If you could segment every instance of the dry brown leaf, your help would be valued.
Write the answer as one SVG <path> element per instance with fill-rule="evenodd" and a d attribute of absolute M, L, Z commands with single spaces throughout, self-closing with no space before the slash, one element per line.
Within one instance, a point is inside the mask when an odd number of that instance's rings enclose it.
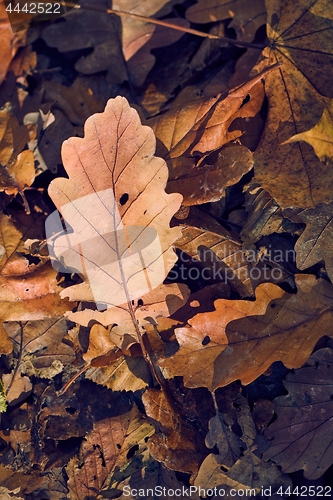
<path fill-rule="evenodd" d="M 327 97 L 332 98 L 333 60 L 333 29 L 330 18 L 330 2 L 326 0 L 276 0 L 267 2 L 267 33 L 271 43 L 264 50 L 255 70 L 260 71 L 268 65 L 278 62 L 282 63 L 279 69 L 265 78 L 265 87 L 269 105 L 268 116 L 264 133 L 255 155 L 255 178 L 271 195 L 283 209 L 292 206 L 307 208 L 332 201 L 332 193 L 333 171 L 330 165 L 320 162 L 311 146 L 303 142 L 287 143 L 291 137 L 311 129 L 319 120 L 323 113 Z M 318 14 L 321 10 L 326 13 Z"/>
<path fill-rule="evenodd" d="M 153 419 L 156 429 L 156 433 L 150 438 L 148 442 L 150 454 L 159 462 L 161 462 L 169 469 L 184 472 L 191 474 L 196 473 L 198 469 L 198 465 L 204 457 L 204 451 L 203 440 L 197 430 L 191 427 L 190 422 L 182 416 L 180 407 L 175 407 L 174 402 L 169 399 L 165 392 L 155 389 L 147 389 L 143 395 L 142 399 L 148 416 Z"/>
<path fill-rule="evenodd" d="M 263 236 L 269 235 L 273 233 L 289 233 L 294 234 L 301 229 L 298 224 L 293 224 L 288 220 L 287 215 L 282 213 L 281 209 L 274 199 L 256 183 L 252 183 L 244 188 L 245 192 L 245 206 L 248 213 L 248 217 L 242 228 L 240 235 L 245 248 L 252 248 L 253 244 L 259 240 Z"/>
<path fill-rule="evenodd" d="M 23 321 L 38 320 L 60 316 L 69 308 L 69 303 L 60 299 L 59 294 L 61 289 L 56 280 L 56 272 L 46 259 L 37 265 L 33 264 L 29 265 L 28 259 L 24 256 L 25 252 L 23 248 L 25 236 L 29 234 L 33 236 L 35 231 L 39 232 L 43 220 L 24 219 L 25 225 L 16 228 L 12 219 L 2 214 L 0 218 L 1 229 L 0 240 L 0 299 L 1 303 L 0 312 L 1 323 L 0 328 L 0 349 L 2 353 L 9 353 L 12 349 L 12 344 L 2 326 L 4 321 Z"/>
<path fill-rule="evenodd" d="M 266 22 L 266 12 L 264 0 L 234 0 L 198 0 L 200 1 L 187 9 L 186 16 L 189 21 L 196 23 L 207 23 L 232 18 L 231 22 L 227 28 L 234 28 L 236 32 L 238 40 L 242 40 L 250 42 L 253 40 L 256 30 Z"/>
<path fill-rule="evenodd" d="M 19 47 L 25 44 L 26 32 L 14 33 L 10 24 L 6 10 L 6 5 L 4 0 L 0 0 L 0 37 L 1 41 L 0 52 L 0 85 L 4 80 L 11 62 L 15 55 Z"/>
<path fill-rule="evenodd" d="M 182 206 L 188 206 L 197 205 L 208 202 L 214 202 L 220 200 L 224 195 L 227 187 L 235 184 L 247 173 L 253 168 L 253 156 L 250 150 L 245 146 L 234 144 L 227 144 L 217 153 L 206 158 L 199 167 L 193 164 L 184 169 L 176 178 L 169 180 L 167 187 L 168 192 L 179 192 L 183 197 Z"/>
<path fill-rule="evenodd" d="M 13 342 L 15 350 L 19 357 L 19 363 L 18 368 L 20 373 L 28 374 L 29 376 L 34 375 L 45 378 L 52 373 L 51 367 L 57 362 L 62 371 L 64 365 L 72 363 L 75 359 L 75 355 L 73 350 L 70 346 L 63 342 L 68 330 L 68 321 L 62 317 L 55 317 L 51 319 L 16 323 L 14 322 L 5 325 L 5 329 L 9 337 Z"/>
<path fill-rule="evenodd" d="M 218 281 L 229 284 L 233 290 L 237 291 L 242 296 L 249 296 L 253 294 L 253 287 L 248 272 L 248 263 L 245 255 L 242 249 L 241 241 L 237 234 L 232 233 L 219 224 L 214 218 L 197 208 L 191 208 L 190 214 L 185 220 L 178 223 L 182 230 L 182 238 L 175 243 L 177 247 L 188 255 L 193 259 L 198 259 L 202 265 L 201 274 L 198 270 L 198 275 L 194 275 L 197 279 L 201 278 L 203 282 L 212 281 Z M 184 257 L 180 259 L 181 264 L 189 263 L 188 276 L 184 272 L 184 276 L 191 278 L 191 263 L 190 259 Z"/>
<path fill-rule="evenodd" d="M 107 78 L 113 83 L 122 83 L 127 77 L 126 66 L 122 54 L 120 36 L 120 20 L 117 16 L 99 12 L 80 9 L 73 9 L 63 18 L 65 22 L 53 24 L 46 27 L 43 31 L 43 38 L 48 45 L 52 47 L 56 47 L 59 51 L 64 52 L 86 48 L 94 48 L 92 53 L 80 58 L 75 65 L 76 70 L 84 74 L 92 74 L 101 71 L 107 70 L 108 74 Z M 105 8 L 105 3 L 100 1 L 95 1 L 95 4 Z"/>
<path fill-rule="evenodd" d="M 155 57 L 150 50 L 171 44 L 180 39 L 184 34 L 181 32 L 145 22 L 134 17 L 121 17 L 121 25 L 122 49 L 129 77 L 132 84 L 139 86 L 143 84 L 149 72 L 152 68 L 155 62 Z M 114 0 L 111 7 L 116 10 L 125 11 L 132 14 L 142 15 L 146 17 L 158 17 L 163 16 L 163 20 L 179 26 L 188 27 L 189 23 L 185 20 L 176 18 L 166 19 L 165 15 L 169 13 L 174 3 L 182 3 L 174 0 L 170 1 L 166 0 L 142 0 L 139 2 L 136 0 Z"/>
<path fill-rule="evenodd" d="M 155 140 L 152 130 L 141 125 L 137 112 L 131 108 L 125 98 L 118 97 L 109 101 L 104 113 L 91 116 L 85 123 L 85 139 L 73 138 L 64 143 L 62 153 L 69 179 L 61 178 L 52 181 L 49 188 L 50 195 L 66 221 L 73 229 L 75 233 L 62 235 L 55 239 L 52 251 L 68 267 L 75 270 L 84 276 L 84 282 L 66 289 L 60 295 L 71 300 L 93 301 L 101 305 L 98 311 L 87 310 L 71 314 L 69 318 L 86 326 L 92 318 L 105 325 L 115 325 L 114 331 L 118 340 L 110 339 L 122 348 L 122 336 L 127 333 L 137 338 L 139 326 L 134 312 L 142 307 L 142 315 L 151 316 L 172 312 L 182 305 L 187 291 L 174 285 L 161 285 L 177 258 L 172 247 L 173 241 L 181 235 L 178 228 L 169 229 L 169 221 L 180 205 L 181 195 L 167 195 L 164 190 L 167 178 L 167 168 L 163 160 L 154 156 Z M 55 230 L 63 230 L 56 212 L 49 220 L 49 235 Z"/>
<path fill-rule="evenodd" d="M 333 221 L 332 204 L 318 206 L 313 209 L 287 209 L 282 213 L 296 223 L 305 223 L 307 226 L 297 241 L 295 245 L 297 267 L 302 271 L 316 264 L 323 259 L 326 270 L 331 280 L 333 280 L 333 255 L 332 251 L 333 241 Z"/>
<path fill-rule="evenodd" d="M 147 451 L 146 438 L 153 433 L 153 428 L 134 405 L 128 413 L 104 419 L 94 424 L 94 428 L 86 437 L 82 444 L 78 458 L 71 459 L 66 468 L 69 478 L 68 483 L 69 493 L 67 497 L 71 500 L 84 500 L 88 497 L 95 496 L 100 493 L 108 484 L 113 482 L 113 475 L 117 470 L 131 467 L 127 457 L 132 447 L 137 447 L 135 453 L 143 458 L 143 461 L 147 461 Z M 132 456 L 132 461 L 136 458 Z"/>
<path fill-rule="evenodd" d="M 226 187 L 238 182 L 241 177 L 252 168 L 252 153 L 245 147 L 233 145 L 208 158 L 202 158 L 218 150 L 225 144 L 243 135 L 240 129 L 229 131 L 230 126 L 235 119 L 252 117 L 256 115 L 261 107 L 264 96 L 262 83 L 260 78 L 250 80 L 246 83 L 238 86 L 225 94 L 219 93 L 213 97 L 193 101 L 173 107 L 167 112 L 147 121 L 157 135 L 157 154 L 165 158 L 170 171 L 168 184 L 167 188 L 168 192 L 180 192 L 184 197 L 184 205 L 190 205 L 219 200 L 222 196 Z M 244 98 L 250 96 L 249 100 L 244 104 Z M 238 122 L 241 127 L 243 122 Z"/>
<path fill-rule="evenodd" d="M 211 391 L 228 384 L 239 378 L 243 384 L 248 384 L 265 372 L 274 361 L 281 361 L 289 368 L 298 368 L 306 361 L 317 341 L 324 335 L 333 335 L 332 324 L 332 309 L 333 286 L 323 279 L 317 280 L 313 275 L 296 275 L 297 294 L 284 293 L 278 286 L 268 283 L 260 285 L 256 290 L 256 302 L 220 299 L 215 302 L 215 312 L 199 314 L 189 321 L 190 327 L 178 328 L 175 333 L 181 348 L 176 354 L 159 362 L 165 376 L 170 377 L 180 375 L 184 377 L 184 384 L 188 387 L 206 387 Z"/>
<path fill-rule="evenodd" d="M 313 480 L 319 478 L 331 465 L 333 461 L 332 428 L 333 403 L 332 398 L 333 382 L 332 384 L 333 352 L 331 348 L 325 348 L 316 352 L 310 357 L 305 366 L 288 375 L 284 383 L 289 395 L 279 397 L 274 400 L 277 418 L 268 428 L 265 435 L 272 440 L 268 449 L 264 454 L 264 460 L 272 459 L 286 472 L 290 473 L 302 469 L 306 478 Z"/>

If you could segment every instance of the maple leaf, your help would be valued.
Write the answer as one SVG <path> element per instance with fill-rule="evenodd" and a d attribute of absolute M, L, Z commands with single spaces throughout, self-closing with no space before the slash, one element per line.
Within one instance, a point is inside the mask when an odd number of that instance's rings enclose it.
<path fill-rule="evenodd" d="M 159 361 L 159 365 L 164 368 L 163 374 L 168 377 L 179 375 L 184 376 L 184 384 L 188 387 L 206 387 L 212 391 L 239 378 L 243 384 L 249 384 L 265 371 L 275 361 L 281 361 L 289 368 L 298 368 L 305 362 L 320 337 L 332 334 L 331 324 L 333 289 L 332 285 L 324 280 L 317 280 L 312 275 L 296 275 L 295 279 L 298 289 L 296 294 L 284 293 L 278 286 L 268 283 L 259 285 L 256 290 L 256 302 L 220 299 L 215 302 L 215 311 L 197 315 L 189 321 L 190 327 L 176 329 L 176 336 L 181 348 L 175 355 Z"/>
<path fill-rule="evenodd" d="M 312 128 L 322 116 L 328 98 L 332 97 L 333 61 L 333 31 L 329 3 L 325 0 L 277 0 L 267 2 L 267 33 L 271 44 L 263 50 L 261 59 L 255 68 L 258 72 L 268 65 L 278 62 L 282 63 L 278 70 L 265 78 L 265 88 L 269 105 L 268 116 L 264 132 L 255 155 L 255 179 L 269 192 L 282 208 L 293 206 L 305 208 L 332 201 L 332 191 L 330 187 L 333 180 L 332 166 L 320 162 L 311 146 L 303 142 L 289 143 L 289 139 Z"/>
<path fill-rule="evenodd" d="M 304 476 L 309 479 L 315 480 L 323 474 L 333 462 L 332 421 L 333 410 L 332 389 L 333 351 L 329 348 L 323 348 L 311 355 L 305 366 L 288 375 L 284 383 L 289 394 L 274 399 L 277 418 L 268 428 L 264 434 L 271 439 L 270 447 L 264 454 L 264 460 L 271 459 L 281 466 L 284 472 L 293 472 L 304 468 Z"/>
<path fill-rule="evenodd" d="M 286 143 L 290 143 L 300 141 L 304 141 L 311 145 L 314 149 L 316 154 L 321 161 L 329 160 L 333 160 L 333 100 L 325 99 L 325 107 L 322 116 L 316 125 L 311 129 L 307 131 L 296 134 L 287 140 Z"/>
<path fill-rule="evenodd" d="M 84 139 L 72 138 L 64 143 L 62 153 L 69 179 L 59 178 L 52 181 L 49 187 L 50 196 L 74 232 L 58 236 L 50 247 L 55 256 L 66 265 L 84 276 L 84 282 L 68 288 L 61 293 L 61 297 L 68 297 L 72 300 L 91 301 L 101 304 L 98 311 L 85 310 L 68 316 L 72 320 L 87 326 L 90 320 L 94 319 L 105 325 L 116 325 L 122 337 L 125 333 L 138 336 L 138 318 L 134 312 L 141 310 L 141 327 L 146 316 L 156 316 L 174 311 L 182 305 L 187 288 L 161 284 L 177 259 L 171 244 L 180 236 L 180 229 L 168 227 L 170 219 L 180 206 L 181 196 L 177 194 L 167 195 L 164 190 L 167 178 L 167 167 L 161 158 L 154 157 L 155 139 L 151 128 L 141 125 L 137 112 L 131 108 L 125 98 L 118 97 L 109 101 L 104 113 L 91 116 L 85 124 L 85 135 Z M 53 230 L 63 229 L 56 211 L 47 221 L 47 231 L 50 236 Z"/>

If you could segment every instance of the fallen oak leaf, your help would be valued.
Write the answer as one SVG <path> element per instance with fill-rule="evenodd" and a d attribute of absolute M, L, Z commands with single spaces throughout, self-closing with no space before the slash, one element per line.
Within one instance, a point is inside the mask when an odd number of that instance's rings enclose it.
<path fill-rule="evenodd" d="M 176 329 L 176 336 L 181 348 L 173 356 L 160 360 L 159 364 L 163 369 L 163 375 L 168 378 L 179 375 L 184 377 L 184 384 L 188 387 L 207 387 L 211 392 L 240 378 L 242 384 L 249 384 L 265 371 L 274 361 L 282 361 L 287 368 L 298 368 L 306 361 L 317 341 L 324 335 L 333 335 L 331 326 L 332 310 L 333 286 L 325 280 L 317 279 L 311 275 L 295 275 L 298 290 L 296 294 L 284 293 L 278 286 L 268 283 L 259 285 L 256 291 L 256 302 L 220 299 L 215 302 L 216 310 L 210 313 L 199 314 L 189 321 L 190 327 Z"/>
<path fill-rule="evenodd" d="M 178 105 L 161 115 L 150 119 L 148 123 L 153 129 L 158 140 L 157 145 L 157 154 L 165 159 L 169 168 L 169 181 L 167 187 L 168 192 L 179 192 L 184 195 L 184 205 L 191 205 L 204 202 L 215 201 L 221 198 L 224 192 L 224 188 L 237 182 L 252 166 L 252 153 L 244 146 L 239 147 L 232 145 L 230 149 L 225 149 L 220 152 L 220 158 L 212 159 L 213 165 L 202 159 L 243 134 L 241 130 L 229 131 L 229 127 L 236 118 L 244 118 L 254 116 L 260 109 L 263 96 L 261 80 L 265 76 L 265 72 L 247 82 L 232 89 L 226 94 L 220 93 L 213 97 L 193 101 L 184 105 Z M 269 72 L 274 71 L 276 65 L 265 69 Z M 246 96 L 250 96 L 249 102 L 243 103 Z M 262 91 L 258 93 L 258 83 Z M 199 192 L 199 201 L 196 200 Z"/>
<path fill-rule="evenodd" d="M 333 261 L 332 256 L 333 234 L 333 218 L 332 211 L 333 205 L 332 204 L 318 206 L 312 209 L 287 209 L 283 211 L 284 215 L 296 223 L 305 223 L 306 227 L 296 242 L 295 246 L 297 267 L 302 271 L 316 264 L 322 260 L 324 260 L 327 273 L 332 281 L 333 277 Z"/>
<path fill-rule="evenodd" d="M 48 219 L 46 225 L 50 251 L 61 263 L 61 269 L 66 272 L 73 270 L 82 275 L 84 282 L 65 289 L 60 295 L 71 300 L 94 301 L 99 311 L 84 310 L 67 316 L 72 320 L 84 325 L 93 320 L 113 326 L 111 340 L 124 351 L 130 342 L 139 342 L 144 356 L 155 375 L 154 366 L 142 340 L 142 330 L 146 316 L 157 316 L 162 313 L 182 306 L 184 298 L 175 301 L 172 292 L 181 297 L 184 293 L 175 285 L 161 285 L 177 258 L 172 246 L 173 242 L 180 236 L 178 227 L 170 229 L 169 221 L 181 204 L 181 195 L 176 194 L 168 195 L 164 190 L 167 178 L 167 168 L 163 159 L 154 156 L 155 138 L 150 127 L 142 126 L 137 112 L 131 108 L 124 97 L 108 100 L 104 113 L 94 115 L 86 121 L 84 139 L 72 138 L 63 144 L 62 155 L 69 179 L 59 178 L 52 181 L 49 187 L 49 194 L 66 221 L 67 228 L 71 226 L 74 231 L 53 237 L 53 233 L 64 232 L 57 210 Z M 143 321 L 136 315 L 141 306 L 145 307 Z M 145 306 L 146 295 L 151 303 L 150 307 Z"/>
<path fill-rule="evenodd" d="M 284 472 L 290 473 L 302 469 L 305 477 L 311 480 L 318 479 L 331 465 L 333 461 L 332 422 L 333 409 L 332 390 L 333 351 L 329 348 L 324 348 L 312 354 L 305 366 L 287 375 L 284 385 L 289 394 L 274 399 L 277 418 L 266 430 L 265 436 L 271 440 L 269 448 L 265 452 L 263 458 L 272 460 L 280 466 Z"/>

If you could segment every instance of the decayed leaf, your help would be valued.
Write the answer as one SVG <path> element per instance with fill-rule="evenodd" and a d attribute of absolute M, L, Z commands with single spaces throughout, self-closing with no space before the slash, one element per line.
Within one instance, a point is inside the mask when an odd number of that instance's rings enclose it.
<path fill-rule="evenodd" d="M 266 72 L 229 91 L 227 95 L 220 95 L 210 98 L 192 102 L 188 104 L 173 108 L 169 111 L 149 121 L 158 139 L 157 153 L 166 159 L 170 172 L 170 180 L 175 180 L 180 176 L 192 177 L 194 168 L 198 168 L 196 156 L 204 156 L 220 148 L 225 144 L 240 136 L 242 132 L 238 130 L 229 132 L 230 125 L 236 118 L 252 116 L 258 112 L 257 108 L 253 108 L 252 98 L 243 106 L 243 102 L 246 96 L 257 95 L 256 86 L 264 76 Z M 204 183 L 206 169 L 202 169 L 202 183 Z M 268 73 L 276 68 L 267 68 Z M 247 166 L 242 173 L 249 171 Z"/>
<path fill-rule="evenodd" d="M 267 123 L 260 143 L 255 155 L 255 179 L 269 192 L 282 208 L 296 206 L 305 208 L 332 201 L 332 191 L 330 187 L 333 181 L 333 171 L 331 166 L 320 162 L 311 146 L 303 142 L 285 143 L 292 137 L 313 128 L 322 116 L 326 103 L 326 97 L 332 97 L 333 61 L 333 28 L 329 17 L 330 3 L 326 0 L 276 0 L 266 2 L 268 19 L 267 32 L 271 45 L 265 48 L 256 70 L 260 71 L 268 65 L 278 62 L 283 63 L 278 70 L 265 78 L 265 87 L 268 98 L 269 107 Z M 317 14 L 321 10 L 327 14 Z"/>
<path fill-rule="evenodd" d="M 324 260 L 326 270 L 331 280 L 333 280 L 333 254 L 332 250 L 333 242 L 333 205 L 329 204 L 316 207 L 313 209 L 287 209 L 282 213 L 296 223 L 305 223 L 306 227 L 295 245 L 297 267 L 302 271 L 318 263 L 319 261 Z"/>
<path fill-rule="evenodd" d="M 174 405 L 174 402 L 167 396 L 165 392 L 155 389 L 147 389 L 143 395 L 142 400 L 144 404 L 147 415 L 152 418 L 156 427 L 156 433 L 150 438 L 148 442 L 150 454 L 159 462 L 162 462 L 168 469 L 185 472 L 191 474 L 196 473 L 198 469 L 198 465 L 202 460 L 204 456 L 204 446 L 201 437 L 183 416 L 180 409 Z"/>
<path fill-rule="evenodd" d="M 269 449 L 264 453 L 264 460 L 271 459 L 281 466 L 283 471 L 290 473 L 303 468 L 305 477 L 312 480 L 319 478 L 333 462 L 332 424 L 333 408 L 332 394 L 333 384 L 332 380 L 333 370 L 333 351 L 329 347 L 316 352 L 310 357 L 305 366 L 288 375 L 284 383 L 289 395 L 279 397 L 274 400 L 277 415 L 277 419 L 269 426 L 265 434 L 268 438 L 272 439 Z"/>
<path fill-rule="evenodd" d="M 322 115 L 319 121 L 312 129 L 295 135 L 285 142 L 290 143 L 300 141 L 304 141 L 311 145 L 314 149 L 316 154 L 321 161 L 329 160 L 333 159 L 333 99 L 325 99 L 325 107 Z"/>
<path fill-rule="evenodd" d="M 149 376 L 147 370 L 147 365 L 142 356 L 138 356 L 133 358 L 125 356 L 123 352 L 110 340 L 110 332 L 111 328 L 106 329 L 101 324 L 94 324 L 90 330 L 88 351 L 83 356 L 84 360 L 90 363 L 91 367 L 85 372 L 85 377 L 114 391 L 119 391 L 123 390 L 134 391 L 139 390 L 147 386 L 149 380 Z"/>
<path fill-rule="evenodd" d="M 222 413 L 218 412 L 215 416 L 210 419 L 208 427 L 209 431 L 206 437 L 206 447 L 213 448 L 216 444 L 220 452 L 218 460 L 220 464 L 224 464 L 226 466 L 231 467 L 241 455 L 241 447 L 245 445 L 236 434 L 232 430 L 230 425 L 228 425 L 228 420 Z"/>
<path fill-rule="evenodd" d="M 50 319 L 35 321 L 30 321 L 26 323 L 17 323 L 13 322 L 4 326 L 9 337 L 14 343 L 16 353 L 19 355 L 19 364 L 18 368 L 19 372 L 42 377 L 47 377 L 48 371 L 51 376 L 50 368 L 54 365 L 56 360 L 61 367 L 74 361 L 75 357 L 73 349 L 62 341 L 68 330 L 68 321 L 62 317 L 55 317 Z"/>
<path fill-rule="evenodd" d="M 79 458 L 71 459 L 66 468 L 69 477 L 68 484 L 69 491 L 68 498 L 72 500 L 84 500 L 88 497 L 95 496 L 109 484 L 113 482 L 112 475 L 119 469 L 130 469 L 131 461 L 127 457 L 132 447 L 139 447 L 134 449 L 135 455 L 143 457 L 141 467 L 144 467 L 144 463 L 148 460 L 146 438 L 153 433 L 153 428 L 134 405 L 130 412 L 102 420 L 94 424 L 94 428 L 86 437 L 81 446 Z"/>
<path fill-rule="evenodd" d="M 298 290 L 296 294 L 285 293 L 275 285 L 268 283 L 260 285 L 256 290 L 256 302 L 228 300 L 222 299 L 215 302 L 215 312 L 199 314 L 188 322 L 192 326 L 176 329 L 176 336 L 181 348 L 176 354 L 159 362 L 164 369 L 163 373 L 168 377 L 179 375 L 184 376 L 184 384 L 188 387 L 206 387 L 211 391 L 239 379 L 244 384 L 250 383 L 263 373 L 275 361 L 281 361 L 289 368 L 298 368 L 306 361 L 318 339 L 325 335 L 333 335 L 331 318 L 332 310 L 333 286 L 325 280 L 317 280 L 311 275 L 295 275 Z"/>
<path fill-rule="evenodd" d="M 187 9 L 186 16 L 191 22 L 198 23 L 207 23 L 232 18 L 231 23 L 227 26 L 235 29 L 237 34 L 237 39 L 251 42 L 257 29 L 266 22 L 266 13 L 264 0 L 253 0 L 249 2 L 248 0 L 201 0 Z"/>
<path fill-rule="evenodd" d="M 103 114 L 94 115 L 85 122 L 85 139 L 73 138 L 64 143 L 62 153 L 69 179 L 59 178 L 51 182 L 48 192 L 68 224 L 75 232 L 55 238 L 53 252 L 68 267 L 75 270 L 84 276 L 84 283 L 70 287 L 62 292 L 61 297 L 67 296 L 72 300 L 93 301 L 101 305 L 100 310 L 107 308 L 105 312 L 87 310 L 70 315 L 70 319 L 86 326 L 92 318 L 105 325 L 116 325 L 119 346 L 119 337 L 125 333 L 137 336 L 139 327 L 134 314 L 136 309 L 143 307 L 145 316 L 159 315 L 163 311 L 173 311 L 182 305 L 184 290 L 174 286 L 161 285 L 177 258 L 172 247 L 173 241 L 179 237 L 179 228 L 169 229 L 170 218 L 179 208 L 181 196 L 176 194 L 168 195 L 164 190 L 167 178 L 167 167 L 161 158 L 154 157 L 155 139 L 151 129 L 141 125 L 137 112 L 129 107 L 126 99 L 118 97 L 109 101 Z M 54 230 L 62 230 L 59 218 L 56 212 L 48 221 L 49 235 Z"/>
<path fill-rule="evenodd" d="M 60 289 L 56 280 L 56 272 L 46 260 L 37 265 L 33 264 L 29 265 L 28 259 L 24 257 L 25 251 L 23 250 L 24 236 L 30 233 L 33 237 L 33 231 L 39 231 L 39 222 L 30 219 L 27 226 L 16 227 L 10 217 L 1 214 L 0 219 L 1 228 L 0 241 L 0 316 L 1 320 L 0 329 L 0 352 L 9 353 L 12 349 L 12 344 L 1 324 L 6 321 L 23 321 L 38 320 L 62 315 L 69 307 L 68 302 L 60 299 L 59 294 Z"/>

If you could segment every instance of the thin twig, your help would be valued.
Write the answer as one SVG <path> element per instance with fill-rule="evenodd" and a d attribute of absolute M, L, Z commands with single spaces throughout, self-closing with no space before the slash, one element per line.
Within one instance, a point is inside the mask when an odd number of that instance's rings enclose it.
<path fill-rule="evenodd" d="M 134 18 L 149 23 L 180 31 L 202 37 L 212 39 L 217 39 L 240 47 L 253 48 L 263 50 L 265 46 L 262 44 L 258 44 L 242 41 L 240 41 L 226 37 L 220 36 L 181 26 L 162 20 L 151 18 L 137 14 L 118 10 L 110 9 L 92 5 L 86 5 L 82 6 L 71 2 L 64 1 L 63 5 L 71 8 L 88 10 L 116 15 L 120 17 L 125 17 Z"/>

